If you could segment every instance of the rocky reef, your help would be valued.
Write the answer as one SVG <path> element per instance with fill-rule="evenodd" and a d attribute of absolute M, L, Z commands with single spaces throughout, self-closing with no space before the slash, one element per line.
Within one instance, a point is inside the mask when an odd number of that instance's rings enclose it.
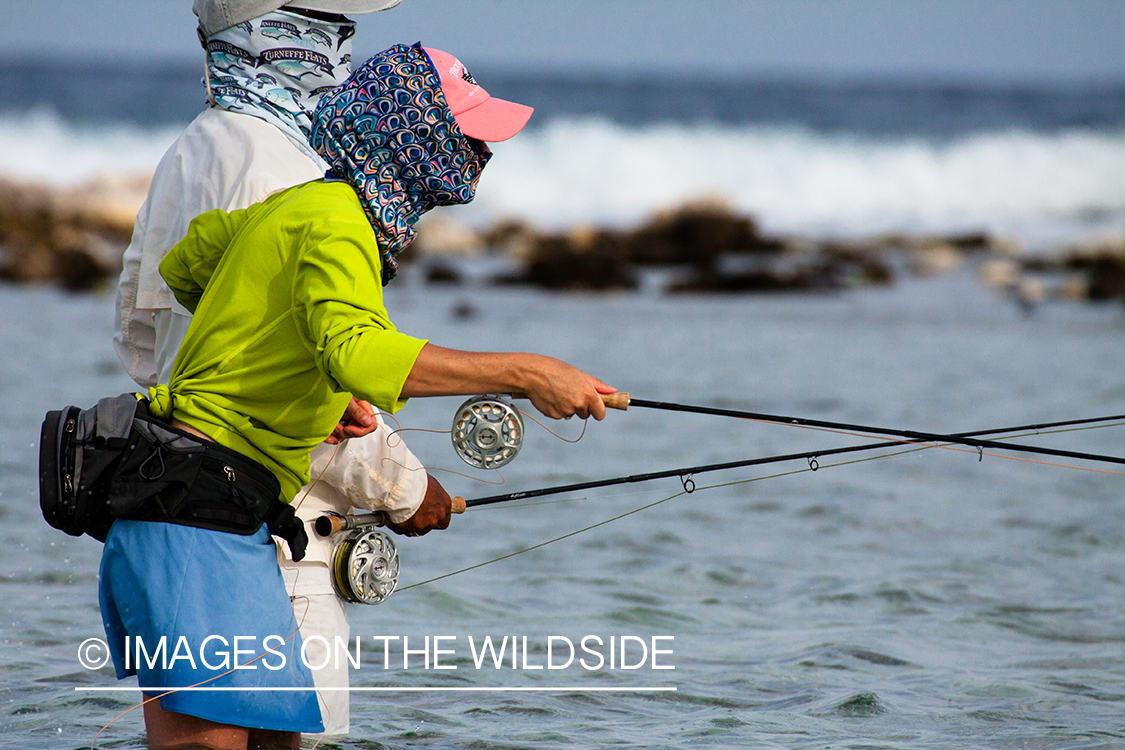
<path fill-rule="evenodd" d="M 147 191 L 148 178 L 132 180 L 100 180 L 77 187 L 61 189 L 40 185 L 0 179 L 0 279 L 16 282 L 35 283 L 50 282 L 72 291 L 87 290 L 120 273 L 122 256 L 132 233 L 135 217 Z"/>
<path fill-rule="evenodd" d="M 884 235 L 844 241 L 763 235 L 752 217 L 739 214 L 718 201 L 706 201 L 659 213 L 639 226 L 622 229 L 579 227 L 566 232 L 538 232 L 523 223 L 506 221 L 478 234 L 462 229 L 463 242 L 454 250 L 447 241 L 453 234 L 443 220 L 421 225 L 413 256 L 427 266 L 426 279 L 432 283 L 461 283 L 455 269 L 445 261 L 449 256 L 491 254 L 511 259 L 516 270 L 497 274 L 490 281 L 505 285 L 529 285 L 549 290 L 597 291 L 635 289 L 645 269 L 665 269 L 664 293 L 739 293 L 836 292 L 860 286 L 892 284 L 900 275 L 936 276 L 971 264 L 983 284 L 1011 297 L 1027 310 L 1049 299 L 1102 301 L 1125 300 L 1125 236 L 1106 237 L 1040 255 L 1022 253 L 1012 241 L 979 232 L 933 236 Z"/>
<path fill-rule="evenodd" d="M 983 283 L 1011 297 L 1027 311 L 1050 299 L 1125 300 L 1125 236 L 1106 237 L 1039 255 L 1022 252 L 1010 242 L 982 233 L 936 236 L 886 235 L 845 241 L 764 235 L 754 218 L 736 211 L 719 200 L 703 200 L 660 212 L 635 227 L 613 228 L 582 226 L 560 232 L 539 232 L 528 224 L 508 220 L 480 232 L 433 211 L 419 225 L 418 238 L 402 257 L 404 263 L 422 266 L 425 284 L 465 284 L 459 259 L 489 256 L 507 261 L 483 281 L 499 285 L 528 285 L 547 290 L 601 291 L 637 289 L 647 271 L 660 270 L 660 289 L 667 294 L 734 293 L 836 292 L 859 286 L 892 284 L 901 275 L 937 275 L 971 263 Z M 63 189 L 0 179 L 0 279 L 11 282 L 52 283 L 76 292 L 112 282 L 120 271 L 121 259 L 147 188 L 148 178 L 101 180 L 78 187 Z"/>

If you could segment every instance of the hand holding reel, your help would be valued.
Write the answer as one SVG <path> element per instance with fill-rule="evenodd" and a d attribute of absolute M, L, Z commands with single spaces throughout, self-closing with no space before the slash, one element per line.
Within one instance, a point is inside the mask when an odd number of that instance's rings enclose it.
<path fill-rule="evenodd" d="M 377 528 L 387 524 L 386 513 L 352 515 L 332 514 L 321 516 L 315 521 L 315 530 L 322 538 L 341 531 L 352 531 L 335 545 L 331 559 L 332 579 L 337 593 L 347 601 L 366 604 L 378 604 L 387 599 L 397 587 L 400 562 L 397 549 L 391 537 Z M 524 426 L 520 411 L 501 395 L 486 395 L 467 399 L 457 411 L 451 432 L 455 452 L 467 463 L 477 468 L 489 469 L 502 467 L 515 458 L 523 444 Z M 606 406 L 625 410 L 628 406 L 629 394 L 602 394 Z M 467 505 L 463 497 L 452 497 L 452 513 L 464 513 Z M 527 398 L 527 394 L 515 393 L 510 398 Z"/>
<path fill-rule="evenodd" d="M 314 527 L 318 535 L 325 537 L 341 531 L 352 532 L 339 541 L 334 548 L 330 564 L 334 586 L 338 594 L 348 602 L 374 605 L 385 601 L 397 588 L 400 560 L 396 546 L 390 536 L 376 528 L 387 524 L 386 514 L 382 512 L 359 515 L 324 515 L 316 519 Z M 451 509 L 452 513 L 464 513 L 466 507 L 464 498 L 452 497 Z"/>
<path fill-rule="evenodd" d="M 484 395 L 468 399 L 457 410 L 451 430 L 452 443 L 456 453 L 469 465 L 481 469 L 495 469 L 505 466 L 515 458 L 522 446 L 525 432 L 521 413 L 504 395 Z M 627 409 L 629 402 L 628 393 L 600 394 L 607 408 Z M 509 398 L 528 398 L 527 393 L 512 393 Z"/>
<path fill-rule="evenodd" d="M 451 430 L 452 443 L 456 453 L 469 465 L 481 469 L 493 469 L 502 467 L 515 458 L 523 444 L 524 424 L 521 414 L 510 402 L 499 395 L 485 395 L 468 399 L 457 410 Z"/>
<path fill-rule="evenodd" d="M 345 601 L 364 604 L 377 604 L 386 600 L 397 587 L 400 564 L 397 548 L 390 536 L 375 527 L 386 525 L 385 514 L 380 512 L 366 515 L 322 516 L 317 519 L 314 528 L 322 537 L 341 530 L 353 530 L 335 545 L 330 564 L 334 588 Z"/>

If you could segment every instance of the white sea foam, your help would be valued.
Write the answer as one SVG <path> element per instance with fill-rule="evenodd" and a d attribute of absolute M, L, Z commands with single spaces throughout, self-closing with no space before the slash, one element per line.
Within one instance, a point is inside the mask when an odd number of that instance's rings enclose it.
<path fill-rule="evenodd" d="M 982 229 L 1022 236 L 1054 232 L 1065 238 L 1086 231 L 1125 227 L 1125 128 L 1109 131 L 1072 130 L 1049 134 L 1020 131 L 980 133 L 949 141 L 816 133 L 798 128 L 664 125 L 628 127 L 597 119 L 556 120 L 494 147 L 497 153 L 483 177 L 475 204 L 456 210 L 459 217 L 480 225 L 511 216 L 544 228 L 563 228 L 579 223 L 625 225 L 641 221 L 654 211 L 702 197 L 717 196 L 756 216 L 768 232 L 843 235 L 890 231 L 922 232 Z M 17 116 L 0 116 L 0 175 L 71 185 L 105 173 L 135 174 L 151 171 L 179 128 L 145 129 L 126 125 L 72 126 L 46 110 Z"/>
<path fill-rule="evenodd" d="M 703 196 L 722 196 L 738 208 L 756 215 L 770 231 L 811 233 L 864 233 L 876 231 L 945 231 L 978 227 L 1005 230 L 1055 223 L 1082 223 L 1125 215 L 1125 129 L 1114 132 L 1073 131 L 1050 134 L 1023 132 L 983 133 L 939 144 L 921 139 L 818 134 L 794 128 L 664 126 L 629 129 L 602 121 L 559 122 L 497 147 L 498 154 L 482 179 L 478 210 L 528 217 L 545 226 L 563 226 L 578 221 L 629 223 L 640 219 L 653 210 Z"/>
<path fill-rule="evenodd" d="M 57 186 L 74 186 L 102 176 L 131 176 L 151 174 L 163 153 L 175 139 L 182 127 L 146 128 L 120 123 L 76 126 L 66 121 L 50 109 L 40 108 L 29 112 L 0 115 L 0 177 L 44 183 Z"/>

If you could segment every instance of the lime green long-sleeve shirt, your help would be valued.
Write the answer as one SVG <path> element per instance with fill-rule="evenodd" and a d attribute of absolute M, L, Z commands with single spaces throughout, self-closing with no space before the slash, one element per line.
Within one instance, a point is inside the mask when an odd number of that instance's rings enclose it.
<path fill-rule="evenodd" d="M 402 407 L 401 389 L 425 341 L 397 332 L 384 307 L 380 276 L 381 262 L 374 233 L 354 191 L 348 183 L 315 181 L 285 190 L 244 210 L 206 212 L 192 221 L 188 235 L 167 254 L 159 270 L 179 302 L 195 315 L 176 359 L 170 386 L 175 418 L 269 468 L 281 483 L 281 500 L 288 502 L 309 478 L 309 452 L 329 435 L 343 413 L 352 394 L 392 413 Z"/>

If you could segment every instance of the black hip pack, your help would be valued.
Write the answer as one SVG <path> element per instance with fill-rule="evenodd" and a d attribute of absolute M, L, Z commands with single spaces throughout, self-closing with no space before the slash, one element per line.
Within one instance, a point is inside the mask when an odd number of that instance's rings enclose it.
<path fill-rule="evenodd" d="M 279 500 L 280 486 L 271 472 L 242 454 L 173 427 L 151 415 L 146 402 L 129 393 L 100 400 L 96 406 L 83 410 L 73 406 L 47 413 L 41 429 L 39 469 L 40 503 L 45 520 L 52 526 L 74 536 L 89 535 L 103 542 L 116 518 L 169 522 L 246 535 L 255 533 L 265 523 L 272 534 L 287 540 L 294 560 L 302 560 L 309 538 L 291 506 Z"/>

